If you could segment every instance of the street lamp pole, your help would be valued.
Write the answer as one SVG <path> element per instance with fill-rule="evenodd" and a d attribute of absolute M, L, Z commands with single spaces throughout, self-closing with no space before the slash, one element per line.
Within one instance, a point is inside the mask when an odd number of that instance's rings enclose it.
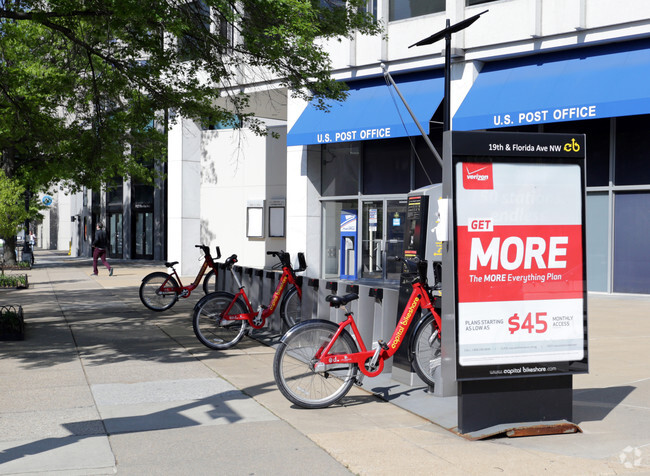
<path fill-rule="evenodd" d="M 443 111 L 443 132 L 451 131 L 450 102 L 451 80 L 451 40 L 452 34 L 460 31 L 468 27 L 476 21 L 482 15 L 489 10 L 486 10 L 480 13 L 451 26 L 448 18 L 446 21 L 446 27 L 442 30 L 409 46 L 409 48 L 416 46 L 422 46 L 432 44 L 444 38 L 445 43 L 444 86 Z"/>

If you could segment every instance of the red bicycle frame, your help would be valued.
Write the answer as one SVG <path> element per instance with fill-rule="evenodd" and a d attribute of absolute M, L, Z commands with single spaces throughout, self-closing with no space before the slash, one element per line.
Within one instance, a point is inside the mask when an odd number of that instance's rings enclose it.
<path fill-rule="evenodd" d="M 315 356 L 318 360 L 315 366 L 317 370 L 323 365 L 325 369 L 330 365 L 340 363 L 356 363 L 363 374 L 369 377 L 375 377 L 382 372 L 385 360 L 391 358 L 400 347 L 411 324 L 418 308 L 429 309 L 433 314 L 439 330 L 441 326 L 441 317 L 436 311 L 429 295 L 420 282 L 414 282 L 413 291 L 390 340 L 387 344 L 381 344 L 377 349 L 367 350 L 351 312 L 346 312 L 346 319 L 340 323 L 336 332 L 325 347 L 319 350 Z M 343 330 L 349 324 L 360 348 L 359 352 L 348 354 L 328 354 Z M 377 364 L 376 370 L 369 370 L 365 364 L 370 359 L 374 360 L 372 367 Z"/>
<path fill-rule="evenodd" d="M 208 267 L 216 270 L 215 264 L 209 252 L 205 254 L 205 258 L 199 271 L 194 281 L 190 284 L 186 286 L 183 286 L 180 277 L 173 266 L 178 262 L 168 263 L 172 269 L 170 276 L 173 275 L 176 279 L 179 285 L 178 287 L 168 286 L 169 279 L 165 281 L 158 291 L 161 293 L 178 293 L 180 297 L 188 297 L 194 289 L 198 287 Z"/>
<path fill-rule="evenodd" d="M 247 320 L 251 327 L 258 329 L 263 327 L 267 318 L 273 314 L 287 285 L 292 284 L 297 290 L 299 298 L 302 299 L 302 291 L 296 280 L 295 276 L 291 268 L 287 266 L 283 266 L 283 272 L 273 295 L 269 306 L 260 306 L 259 310 L 255 311 L 250 302 L 243 286 L 235 273 L 232 273 L 238 287 L 238 291 L 235 296 L 231 304 L 224 313 L 223 319 L 230 320 Z M 230 315 L 229 313 L 233 303 L 239 299 L 241 297 L 248 308 L 250 312 L 243 314 L 238 314 Z"/>

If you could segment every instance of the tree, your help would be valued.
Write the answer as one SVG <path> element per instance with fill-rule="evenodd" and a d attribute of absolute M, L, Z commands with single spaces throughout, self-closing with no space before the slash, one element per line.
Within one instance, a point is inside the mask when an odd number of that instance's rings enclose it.
<path fill-rule="evenodd" d="M 34 199 L 28 200 L 26 208 L 25 191 L 23 186 L 15 180 L 8 178 L 2 170 L 0 170 L 0 238 L 5 239 L 3 262 L 10 264 L 15 264 L 15 253 L 16 235 L 18 227 L 28 219 L 35 218 L 38 214 L 38 206 Z"/>
<path fill-rule="evenodd" d="M 233 92 L 242 76 L 272 78 L 300 97 L 343 99 L 346 86 L 331 79 L 329 58 L 320 40 L 348 35 L 355 31 L 375 35 L 381 28 L 363 8 L 367 0 L 54 0 L 0 0 L 0 140 L 1 168 L 8 177 L 35 193 L 62 181 L 72 190 L 84 186 L 95 189 L 117 177 L 130 177 L 142 183 L 154 183 L 156 169 L 149 165 L 166 157 L 166 126 L 178 116 L 251 127 L 263 134 L 262 128 L 243 112 L 247 103 L 246 95 Z M 228 94 L 230 106 L 218 106 L 216 99 Z"/>
<path fill-rule="evenodd" d="M 165 157 L 167 112 L 186 117 L 236 125 L 259 126 L 243 112 L 248 98 L 230 89 L 243 76 L 271 77 L 300 97 L 343 99 L 346 86 L 331 79 L 329 57 L 319 40 L 348 35 L 354 30 L 374 35 L 380 28 L 363 7 L 367 0 L 147 0 L 0 0 L 0 150 L 4 172 L 34 192 L 55 182 L 66 181 L 71 188 L 83 186 L 96 189 L 113 178 L 128 176 L 151 183 L 154 177 L 148 164 Z M 230 106 L 218 106 L 215 100 L 229 94 Z M 128 151 L 137 149 L 137 159 Z"/>

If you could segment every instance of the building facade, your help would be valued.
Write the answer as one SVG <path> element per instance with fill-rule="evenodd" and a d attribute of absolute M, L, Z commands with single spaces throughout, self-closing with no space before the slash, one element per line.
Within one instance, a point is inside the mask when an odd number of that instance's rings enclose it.
<path fill-rule="evenodd" d="M 650 4 L 632 1 L 615 4 L 602 1 L 506 0 L 482 2 L 446 1 L 441 11 L 422 14 L 415 5 L 434 7 L 435 2 L 375 1 L 377 15 L 387 23 L 386 38 L 357 37 L 333 49 L 336 77 L 349 82 L 349 100 L 326 115 L 296 101 L 289 101 L 288 114 L 287 183 L 302 183 L 301 187 L 290 186 L 287 194 L 288 220 L 305 233 L 288 236 L 290 249 L 307 249 L 322 278 L 340 275 L 339 215 L 341 210 L 354 211 L 359 218 L 358 279 L 395 280 L 395 274 L 386 258 L 401 246 L 396 217 L 403 217 L 405 195 L 428 182 L 440 181 L 440 168 L 382 75 L 382 62 L 394 78 L 435 145 L 441 143 L 444 41 L 420 47 L 408 47 L 445 27 L 446 18 L 453 24 L 488 10 L 474 24 L 452 37 L 451 96 L 452 130 L 586 133 L 587 149 L 587 252 L 588 290 L 597 292 L 650 293 L 650 254 L 643 245 L 650 223 L 650 169 L 646 164 L 645 127 L 650 119 L 650 88 L 644 79 L 650 67 Z"/>
<path fill-rule="evenodd" d="M 115 245 L 111 256 L 179 260 L 182 274 L 193 275 L 200 265 L 197 243 L 220 247 L 225 256 L 236 252 L 244 266 L 265 267 L 276 263 L 265 252 L 278 249 L 306 253 L 308 278 L 339 279 L 345 275 L 360 283 L 397 286 L 400 270 L 386 257 L 403 253 L 408 194 L 442 180 L 441 170 L 408 111 L 384 77 L 384 68 L 391 74 L 431 142 L 441 151 L 444 89 L 444 41 L 417 47 L 412 45 L 452 24 L 483 13 L 471 26 L 453 35 L 451 42 L 451 126 L 453 130 L 586 133 L 587 155 L 587 271 L 590 292 L 650 294 L 650 250 L 644 244 L 650 229 L 650 168 L 646 165 L 650 103 L 650 3 L 644 0 L 609 1 L 595 0 L 370 0 L 367 8 L 385 25 L 385 34 L 372 37 L 357 35 L 326 44 L 332 59 L 334 77 L 349 84 L 348 101 L 331 105 L 330 112 L 323 112 L 296 98 L 272 80 L 245 77 L 236 88 L 251 95 L 251 111 L 267 125 L 268 136 L 257 136 L 247 129 L 202 128 L 188 119 L 180 119 L 170 130 L 166 183 L 147 191 L 128 183 L 96 196 L 88 193 L 89 205 L 82 205 L 78 227 L 105 220 Z M 354 244 L 344 238 L 343 216 L 355 217 Z M 88 240 L 86 228 L 74 230 L 85 244 Z M 59 223 L 71 219 L 60 210 Z M 78 253 L 89 253 L 83 244 Z"/>

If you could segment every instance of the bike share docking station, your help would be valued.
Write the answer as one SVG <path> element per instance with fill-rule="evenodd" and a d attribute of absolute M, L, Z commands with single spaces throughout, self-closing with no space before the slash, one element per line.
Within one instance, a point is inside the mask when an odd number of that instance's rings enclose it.
<path fill-rule="evenodd" d="M 442 241 L 443 261 L 442 292 L 442 340 L 441 391 L 436 393 L 450 397 L 457 390 L 458 432 L 474 439 L 502 433 L 511 436 L 576 432 L 581 430 L 572 423 L 572 375 L 588 372 L 585 225 L 585 137 L 578 134 L 517 133 L 499 132 L 445 132 L 443 136 L 443 199 L 439 202 L 441 223 L 448 222 L 446 230 L 439 226 L 437 239 Z"/>
<path fill-rule="evenodd" d="M 434 228 L 439 214 L 438 207 L 438 200 L 442 195 L 442 184 L 433 184 L 419 189 L 409 194 L 407 198 L 407 207 L 404 228 L 404 259 L 419 257 L 427 260 L 427 279 L 430 286 L 440 281 L 440 266 L 442 262 L 442 242 L 436 239 Z M 392 378 L 397 381 L 412 386 L 422 385 L 421 381 L 411 368 L 408 346 L 401 346 L 393 357 Z M 403 272 L 400 278 L 400 283 L 397 312 L 398 321 L 412 293 L 411 282 L 415 275 Z M 435 375 L 436 384 L 433 389 L 434 395 L 443 396 L 442 390 L 443 384 L 439 370 Z M 409 342 L 412 335 L 415 331 L 415 326 L 410 326 L 405 335 L 405 342 Z M 421 310 L 417 310 L 419 315 L 413 319 L 416 323 Z M 439 291 L 434 291 L 433 295 L 440 295 Z"/>

